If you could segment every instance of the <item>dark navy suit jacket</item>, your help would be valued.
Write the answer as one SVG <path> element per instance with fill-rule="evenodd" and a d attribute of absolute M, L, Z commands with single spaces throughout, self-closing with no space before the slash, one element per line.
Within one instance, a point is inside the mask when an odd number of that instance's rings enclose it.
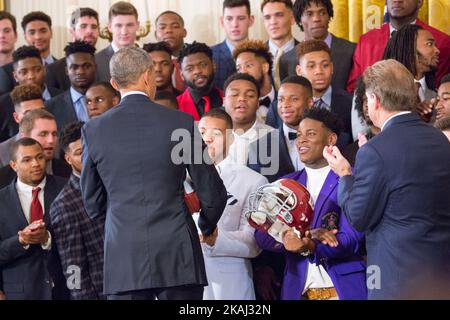
<path fill-rule="evenodd" d="M 69 296 L 57 251 L 56 244 L 52 241 L 52 251 L 45 251 L 38 245 L 31 245 L 27 251 L 19 242 L 17 232 L 25 228 L 28 224 L 22 209 L 16 187 L 16 179 L 8 186 L 0 191 L 0 270 L 3 281 L 0 285 L 0 291 L 4 291 L 8 300 L 35 300 L 68 299 Z M 44 220 L 48 229 L 52 233 L 49 213 L 50 205 L 66 183 L 65 179 L 51 176 L 47 176 L 44 197 Z M 52 290 L 52 280 L 55 285 Z"/>
<path fill-rule="evenodd" d="M 414 113 L 394 117 L 388 122 L 383 131 L 372 139 L 357 152 L 354 176 L 346 176 L 341 178 L 339 186 L 339 203 L 353 228 L 366 233 L 368 261 L 368 267 L 374 266 L 373 275 L 378 269 L 380 286 L 373 285 L 369 289 L 369 299 L 415 298 L 413 294 L 426 293 L 425 298 L 433 298 L 432 289 L 439 295 L 438 285 L 449 285 L 450 243 L 450 143 L 441 132 L 425 123 Z"/>
<path fill-rule="evenodd" d="M 233 59 L 232 54 L 229 49 L 225 41 L 216 45 L 211 48 L 213 52 L 213 59 L 216 66 L 215 76 L 214 81 L 215 86 L 220 89 L 223 90 L 224 83 L 229 76 L 236 72 L 235 62 Z"/>
<path fill-rule="evenodd" d="M 227 202 L 227 192 L 214 166 L 206 164 L 202 157 L 204 149 L 200 135 L 194 139 L 194 122 L 191 116 L 176 110 L 170 110 L 154 103 L 145 95 L 135 94 L 124 98 L 118 107 L 87 123 L 83 129 L 83 171 L 81 179 L 82 194 L 87 214 L 93 219 L 106 216 L 104 270 L 104 293 L 108 295 L 131 291 L 191 285 L 207 285 L 203 256 L 196 226 L 185 204 L 183 183 L 188 169 L 202 206 L 199 222 L 199 226 L 204 234 L 209 235 L 214 231 Z"/>

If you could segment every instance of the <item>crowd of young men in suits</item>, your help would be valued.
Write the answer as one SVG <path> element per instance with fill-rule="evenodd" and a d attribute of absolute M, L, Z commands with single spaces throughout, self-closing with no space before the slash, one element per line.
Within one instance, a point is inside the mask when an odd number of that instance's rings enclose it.
<path fill-rule="evenodd" d="M 248 0 L 224 0 L 220 23 L 227 35 L 224 41 L 211 47 L 201 42 L 184 43 L 187 33 L 182 15 L 172 11 L 162 12 L 155 21 L 157 43 L 146 43 L 141 51 L 135 45 L 139 22 L 137 8 L 124 1 L 110 7 L 108 26 L 113 38 L 109 46 L 96 53 L 99 30 L 99 14 L 89 7 L 74 10 L 69 31 L 73 40 L 64 48 L 65 58 L 58 60 L 51 54 L 52 19 L 43 12 L 28 13 L 21 22 L 27 45 L 16 49 L 17 22 L 9 12 L 0 12 L 0 287 L 0 299 L 155 299 L 349 299 L 423 297 L 407 291 L 414 287 L 407 278 L 417 266 L 420 254 L 443 265 L 438 274 L 443 277 L 450 264 L 445 246 L 436 243 L 450 238 L 449 203 L 444 199 L 428 202 L 424 210 L 436 218 L 417 224 L 421 214 L 404 200 L 412 196 L 394 192 L 412 182 L 397 172 L 414 175 L 419 160 L 404 160 L 375 179 L 376 158 L 391 164 L 399 154 L 395 144 L 384 146 L 379 141 L 389 140 L 387 132 L 371 144 L 371 139 L 391 125 L 390 136 L 406 145 L 418 135 L 427 139 L 411 147 L 413 159 L 426 147 L 434 148 L 436 159 L 449 160 L 450 146 L 433 125 L 448 135 L 450 111 L 450 36 L 417 19 L 422 0 L 387 1 L 390 22 L 362 36 L 358 45 L 335 36 L 327 29 L 335 14 L 331 0 L 263 0 L 260 7 L 269 41 L 249 39 L 249 31 L 255 20 Z M 250 226 L 245 215 L 249 195 L 261 186 L 282 178 L 294 179 L 309 189 L 314 205 L 314 220 L 307 238 L 290 231 L 284 234 L 283 243 Z M 197 125 L 211 163 L 180 165 L 171 161 L 171 132 L 183 128 L 193 136 Z M 413 99 L 394 100 L 375 85 L 381 75 L 395 77 L 381 66 L 365 71 L 380 60 L 387 60 Z M 181 203 L 186 172 L 192 177 L 203 208 L 192 220 Z M 450 170 L 448 166 L 428 171 L 422 187 L 433 190 L 432 200 L 448 187 Z M 383 273 L 381 289 L 366 286 L 366 267 L 377 264 L 394 273 Z M 423 291 L 423 296 L 450 297 L 427 269 L 421 280 L 430 281 Z M 304 42 L 293 38 L 292 28 L 296 24 L 305 34 Z M 419 252 L 400 251 L 405 240 L 415 244 Z M 376 180 L 371 191 L 360 179 Z M 383 208 L 381 204 L 404 203 L 404 207 Z M 379 190 L 380 204 L 368 195 Z M 409 223 L 414 233 L 403 229 L 402 223 Z M 435 245 L 435 255 L 423 254 Z M 425 167 L 432 159 L 419 157 Z M 381 220 L 384 213 L 393 225 Z M 357 167 L 353 173 L 346 161 Z M 418 236 L 428 230 L 430 237 Z"/>

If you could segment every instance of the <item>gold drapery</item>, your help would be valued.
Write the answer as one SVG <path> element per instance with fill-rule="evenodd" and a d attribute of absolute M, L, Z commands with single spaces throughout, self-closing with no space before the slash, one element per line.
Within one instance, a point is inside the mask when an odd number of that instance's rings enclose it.
<path fill-rule="evenodd" d="M 4 10 L 5 8 L 4 4 L 4 0 L 0 0 L 0 11 Z"/>
<path fill-rule="evenodd" d="M 358 42 L 361 35 L 372 29 L 379 27 L 383 22 L 385 6 L 385 0 L 332 0 L 334 8 L 334 18 L 330 25 L 330 31 L 337 36 L 347 39 L 353 42 Z M 450 33 L 450 24 L 447 22 L 450 15 L 450 0 L 424 0 L 424 3 L 419 13 L 419 19 L 446 33 Z"/>

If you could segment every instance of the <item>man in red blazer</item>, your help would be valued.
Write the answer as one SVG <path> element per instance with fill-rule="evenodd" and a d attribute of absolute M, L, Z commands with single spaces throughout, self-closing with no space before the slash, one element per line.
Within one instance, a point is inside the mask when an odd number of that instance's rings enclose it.
<path fill-rule="evenodd" d="M 450 36 L 428 25 L 417 19 L 419 10 L 423 4 L 423 0 L 387 0 L 390 23 L 383 24 L 380 28 L 372 30 L 362 36 L 357 46 L 354 56 L 354 61 L 347 85 L 347 91 L 352 92 L 354 91 L 357 79 L 362 75 L 366 68 L 381 60 L 386 45 L 392 32 L 409 23 L 414 23 L 431 32 L 436 41 L 436 45 L 440 51 L 440 59 L 436 73 L 437 87 L 443 76 L 449 72 L 450 68 Z"/>

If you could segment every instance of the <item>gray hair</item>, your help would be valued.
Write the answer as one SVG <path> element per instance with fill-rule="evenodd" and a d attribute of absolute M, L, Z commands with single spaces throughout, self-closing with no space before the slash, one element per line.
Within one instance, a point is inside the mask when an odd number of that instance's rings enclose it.
<path fill-rule="evenodd" d="M 401 63 L 392 59 L 391 59 L 378 62 L 365 71 L 363 80 L 366 87 L 366 91 L 375 94 L 378 98 L 383 109 L 390 111 L 414 111 L 418 102 L 417 90 L 414 81 L 414 77 L 410 71 Z"/>
<path fill-rule="evenodd" d="M 119 88 L 126 88 L 132 84 L 136 84 L 143 73 L 150 69 L 153 69 L 153 62 L 149 55 L 142 49 L 135 47 L 124 47 L 114 54 L 110 62 L 110 71 L 112 79 L 116 82 Z"/>

